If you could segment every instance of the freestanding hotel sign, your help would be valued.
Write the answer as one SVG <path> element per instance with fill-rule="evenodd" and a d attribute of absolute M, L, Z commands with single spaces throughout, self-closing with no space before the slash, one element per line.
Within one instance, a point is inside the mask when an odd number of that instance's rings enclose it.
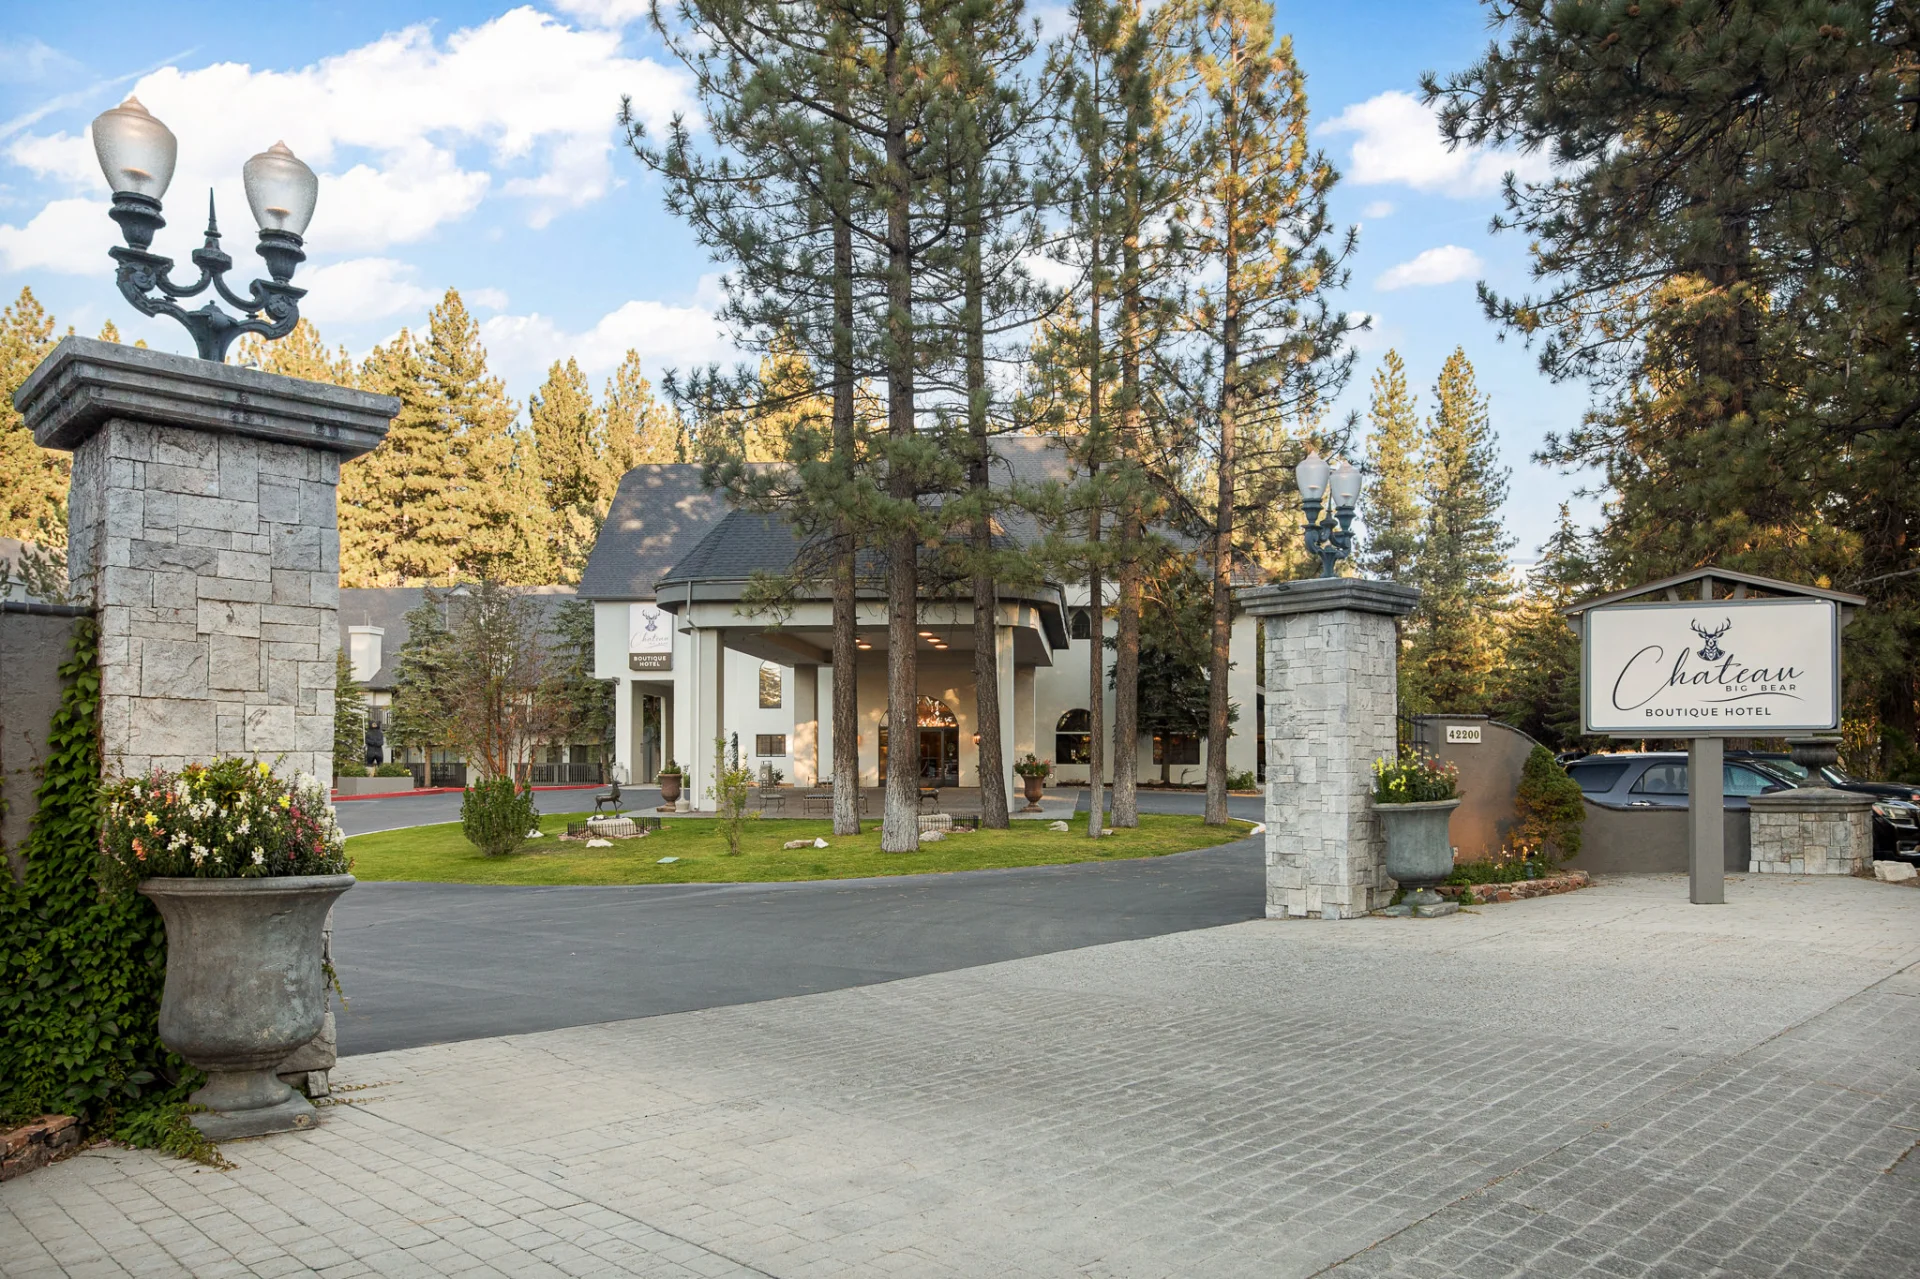
<path fill-rule="evenodd" d="M 1724 902 L 1723 741 L 1727 737 L 1769 738 L 1834 731 L 1840 724 L 1840 631 L 1863 597 L 1711 568 L 1576 604 L 1565 613 L 1582 638 L 1582 721 L 1587 734 L 1635 739 L 1688 738 L 1690 900 L 1697 904 Z"/>
<path fill-rule="evenodd" d="M 1834 600 L 1811 598 L 1747 599 L 1708 601 L 1625 603 L 1588 609 L 1584 626 L 1583 727 L 1588 734 L 1622 737 L 1776 736 L 1838 729 L 1840 717 L 1839 658 L 1840 611 Z"/>

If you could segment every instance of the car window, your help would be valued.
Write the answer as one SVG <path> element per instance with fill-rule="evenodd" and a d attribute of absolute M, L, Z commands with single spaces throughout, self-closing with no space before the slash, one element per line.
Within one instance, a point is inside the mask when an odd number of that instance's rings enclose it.
<path fill-rule="evenodd" d="M 1811 771 L 1793 760 L 1784 758 L 1768 758 L 1761 762 L 1761 767 L 1768 771 L 1788 779 L 1800 785 L 1804 785 L 1811 775 Z"/>
<path fill-rule="evenodd" d="M 1688 766 L 1685 762 L 1653 763 L 1630 788 L 1633 793 L 1669 795 L 1686 795 L 1688 791 Z"/>
<path fill-rule="evenodd" d="M 1753 768 L 1737 764 L 1726 764 L 1723 769 L 1723 794 L 1729 796 L 1750 796 L 1765 793 L 1769 788 L 1784 785 L 1780 781 Z"/>
<path fill-rule="evenodd" d="M 1606 761 L 1602 762 L 1576 762 L 1568 766 L 1568 771 L 1584 793 L 1592 794 L 1609 792 L 1625 772 L 1628 765 L 1626 761 Z"/>

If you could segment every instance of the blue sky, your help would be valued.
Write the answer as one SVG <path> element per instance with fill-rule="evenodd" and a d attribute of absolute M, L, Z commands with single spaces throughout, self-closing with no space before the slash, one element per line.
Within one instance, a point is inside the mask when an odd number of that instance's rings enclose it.
<path fill-rule="evenodd" d="M 447 285 L 458 287 L 481 318 L 493 365 L 523 402 L 553 358 L 577 355 L 598 384 L 631 346 L 651 371 L 724 356 L 729 348 L 710 318 L 716 268 L 661 206 L 659 188 L 619 146 L 612 118 L 622 92 L 654 123 L 689 105 L 684 80 L 646 28 L 644 0 L 550 0 L 530 6 L 400 0 L 257 4 L 98 2 L 15 7 L 0 39 L 0 289 L 8 300 L 28 284 L 63 323 L 92 334 L 106 320 L 162 349 L 191 351 L 183 329 L 137 316 L 117 295 L 106 250 L 119 239 L 85 132 L 90 119 L 132 91 L 179 136 L 181 154 L 157 248 L 183 261 L 199 237 L 199 192 L 215 187 L 231 254 L 253 267 L 252 232 L 238 178 L 245 157 L 283 138 L 323 179 L 300 282 L 324 336 L 358 354 L 404 325 L 417 325 Z M 1398 349 L 1423 392 L 1455 345 L 1464 346 L 1479 373 L 1514 481 L 1506 515 L 1518 558 L 1529 559 L 1577 482 L 1529 461 L 1545 433 L 1573 426 L 1587 401 L 1582 387 L 1551 385 L 1518 342 L 1500 342 L 1473 297 L 1476 279 L 1513 292 L 1528 279 L 1524 241 L 1487 233 L 1501 172 L 1530 158 L 1445 153 L 1416 95 L 1419 72 L 1463 67 L 1488 40 L 1482 8 L 1469 0 L 1280 2 L 1279 14 L 1307 74 L 1318 142 L 1345 176 L 1334 198 L 1335 215 L 1362 228 L 1345 308 L 1377 317 L 1342 409 L 1364 406 L 1368 379 L 1386 347 Z"/>

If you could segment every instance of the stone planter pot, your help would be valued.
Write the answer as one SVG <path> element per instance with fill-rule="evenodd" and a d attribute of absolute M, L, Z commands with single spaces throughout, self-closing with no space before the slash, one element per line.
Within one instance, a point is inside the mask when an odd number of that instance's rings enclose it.
<path fill-rule="evenodd" d="M 677 773 L 660 773 L 658 779 L 663 807 L 673 805 L 678 801 L 682 790 L 682 775 Z"/>
<path fill-rule="evenodd" d="M 153 878 L 142 882 L 137 890 L 154 901 L 165 922 L 169 943 L 158 1034 L 165 1045 L 208 1074 L 208 1082 L 188 1099 L 211 1112 L 190 1115 L 191 1122 L 211 1139 L 222 1140 L 314 1126 L 317 1117 L 311 1104 L 276 1076 L 276 1067 L 321 1031 L 328 1002 L 322 966 L 322 930 L 333 902 L 356 882 L 350 874 L 253 878 Z"/>
<path fill-rule="evenodd" d="M 1039 811 L 1043 794 L 1044 776 L 1025 775 L 1021 778 L 1024 788 L 1024 795 L 1027 802 L 1027 811 Z"/>
<path fill-rule="evenodd" d="M 1462 802 L 1457 798 L 1451 800 L 1389 804 L 1375 803 L 1374 810 L 1382 823 L 1386 844 L 1385 866 L 1388 874 L 1409 892 L 1403 904 L 1406 912 L 1426 915 L 1456 911 L 1457 905 L 1445 901 L 1431 890 L 1453 871 L 1453 857 L 1448 828 L 1451 814 Z"/>

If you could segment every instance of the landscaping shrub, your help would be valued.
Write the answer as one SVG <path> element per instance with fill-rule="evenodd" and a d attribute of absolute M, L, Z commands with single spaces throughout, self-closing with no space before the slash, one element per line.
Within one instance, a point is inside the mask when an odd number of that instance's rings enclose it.
<path fill-rule="evenodd" d="M 1252 769 L 1240 772 L 1228 774 L 1227 787 L 1229 791 L 1246 791 L 1258 789 L 1258 782 L 1256 774 Z"/>
<path fill-rule="evenodd" d="M 1585 809 L 1579 785 L 1544 746 L 1535 746 L 1525 762 L 1515 801 L 1517 821 L 1514 836 L 1519 843 L 1549 849 L 1557 860 L 1569 859 L 1580 853 Z"/>
<path fill-rule="evenodd" d="M 474 783 L 465 789 L 461 813 L 462 830 L 466 839 L 488 856 L 504 856 L 517 851 L 525 841 L 528 831 L 535 827 L 539 815 L 531 787 L 518 787 L 511 778 L 502 776 Z"/>
<path fill-rule="evenodd" d="M 225 757 L 209 765 L 191 764 L 178 772 L 157 769 L 142 778 L 123 780 L 106 789 L 101 847 L 110 880 L 123 883 L 158 876 L 195 877 L 247 877 L 343 874 L 349 868 L 343 837 L 325 791 L 313 783 L 291 786 L 272 773 L 267 763 Z"/>
<path fill-rule="evenodd" d="M 406 764 L 396 761 L 392 761 L 377 765 L 373 770 L 372 775 L 376 777 L 390 778 L 411 777 L 411 771 Z"/>
<path fill-rule="evenodd" d="M 709 795 L 716 802 L 716 818 L 728 842 L 728 855 L 739 855 L 753 780 L 753 772 L 741 766 L 737 733 L 728 744 L 728 739 L 715 737 L 715 781 L 709 789 Z"/>

